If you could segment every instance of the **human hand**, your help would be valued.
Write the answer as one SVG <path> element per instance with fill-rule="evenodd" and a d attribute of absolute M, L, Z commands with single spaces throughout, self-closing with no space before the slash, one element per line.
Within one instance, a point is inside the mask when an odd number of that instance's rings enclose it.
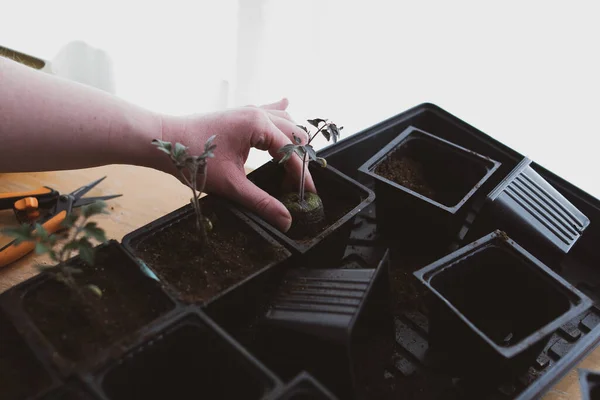
<path fill-rule="evenodd" d="M 283 155 L 276 153 L 283 145 L 292 143 L 293 134 L 300 138 L 304 145 L 308 139 L 306 132 L 299 128 L 286 111 L 289 103 L 286 98 L 274 103 L 258 107 L 249 106 L 206 114 L 181 117 L 163 117 L 163 135 L 162 140 L 174 143 L 179 142 L 188 147 L 191 155 L 198 155 L 202 153 L 206 141 L 211 135 L 216 135 L 214 142 L 217 146 L 214 157 L 208 161 L 205 192 L 217 194 L 240 204 L 251 210 L 284 232 L 288 230 L 291 224 L 291 217 L 289 212 L 281 202 L 253 184 L 246 176 L 244 166 L 251 148 L 255 148 L 266 151 L 275 159 L 280 159 Z M 297 183 L 301 180 L 302 161 L 297 157 L 292 157 L 284 166 L 289 177 Z M 317 193 L 310 173 L 306 170 L 306 190 Z M 158 168 L 177 176 L 176 172 L 171 164 L 162 163 Z"/>

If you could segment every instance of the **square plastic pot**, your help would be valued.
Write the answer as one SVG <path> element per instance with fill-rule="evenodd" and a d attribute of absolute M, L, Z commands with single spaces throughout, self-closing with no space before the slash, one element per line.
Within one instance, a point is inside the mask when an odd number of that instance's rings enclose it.
<path fill-rule="evenodd" d="M 211 195 L 200 199 L 202 209 L 207 211 L 207 205 L 212 206 L 219 220 L 217 224 L 226 221 L 239 224 L 240 229 L 254 246 L 271 247 L 273 259 L 263 265 L 258 269 L 212 296 L 201 301 L 189 300 L 173 283 L 161 278 L 159 272 L 142 256 L 138 250 L 143 243 L 161 235 L 167 235 L 173 229 L 188 221 L 192 221 L 195 216 L 194 211 L 191 205 L 184 206 L 126 235 L 123 239 L 123 245 L 154 278 L 160 281 L 167 291 L 182 304 L 195 304 L 201 306 L 210 317 L 231 333 L 235 335 L 257 315 L 257 311 L 266 300 L 269 289 L 290 263 L 291 252 L 271 236 L 268 232 L 246 216 L 225 199 Z M 190 260 L 190 268 L 200 267 Z M 250 297 L 254 301 L 246 301 Z"/>
<path fill-rule="evenodd" d="M 280 380 L 203 313 L 190 308 L 163 330 L 134 348 L 120 360 L 100 371 L 97 376 L 97 384 L 107 399 L 114 400 L 138 398 L 149 399 L 169 399 L 198 398 L 223 399 L 261 399 L 268 395 L 281 384 Z"/>
<path fill-rule="evenodd" d="M 598 371 L 594 371 L 586 369 L 579 369 L 579 377 L 581 400 L 596 400 L 600 399 L 600 374 Z"/>
<path fill-rule="evenodd" d="M 371 190 L 330 166 L 325 168 L 311 163 L 308 167 L 319 195 L 323 203 L 328 226 L 314 237 L 303 239 L 293 239 L 270 224 L 249 210 L 243 209 L 244 213 L 265 229 L 292 252 L 295 257 L 295 264 L 299 263 L 306 265 L 317 263 L 328 265 L 335 264 L 343 257 L 354 219 L 358 213 L 374 201 L 375 195 Z M 282 187 L 285 176 L 285 170 L 275 163 L 271 162 L 262 166 L 248 175 L 249 179 L 259 187 L 277 199 L 283 194 Z"/>
<path fill-rule="evenodd" d="M 482 236 L 482 228 L 492 226 L 496 229 L 503 230 L 520 244 L 534 253 L 546 263 L 558 265 L 560 261 L 574 246 L 590 223 L 590 219 L 578 209 L 531 167 L 531 160 L 526 158 L 492 191 L 488 195 L 475 220 L 475 224 L 479 229 L 474 235 Z"/>
<path fill-rule="evenodd" d="M 337 396 L 345 399 L 354 398 L 356 368 L 368 368 L 355 359 L 356 348 L 364 345 L 375 332 L 393 337 L 394 333 L 388 298 L 388 268 L 389 256 L 387 251 L 376 269 L 323 269 L 303 268 L 289 271 L 272 300 L 271 305 L 261 325 L 261 336 L 265 343 L 263 350 L 258 350 L 260 357 L 280 376 L 290 379 L 304 369 L 321 382 Z"/>
<path fill-rule="evenodd" d="M 330 391 L 307 372 L 302 372 L 292 380 L 271 396 L 270 396 L 268 400 L 335 400 L 337 399 Z"/>
<path fill-rule="evenodd" d="M 496 231 L 413 273 L 432 292 L 434 300 L 430 307 L 430 345 L 447 354 L 453 372 L 469 376 L 486 371 L 482 379 L 500 379 L 508 374 L 518 374 L 532 365 L 555 331 L 590 308 L 593 303 L 590 299 L 534 257 L 502 232 Z"/>
<path fill-rule="evenodd" d="M 75 275 L 78 285 L 97 284 L 103 293 L 98 303 L 117 320 L 107 324 L 100 321 L 105 315 L 94 315 L 92 309 L 81 301 L 72 290 L 46 273 L 42 273 L 12 288 L 4 298 L 4 305 L 18 329 L 23 332 L 39 358 L 59 371 L 62 377 L 67 377 L 76 372 L 84 372 L 123 352 L 129 343 L 151 331 L 153 325 L 168 317 L 176 308 L 176 302 L 161 289 L 159 284 L 144 273 L 136 262 L 117 241 L 112 240 L 96 247 L 95 266 L 79 266 L 80 258 L 75 256 L 67 264 L 89 271 L 103 270 L 104 281 L 100 283 L 94 280 L 94 272 Z M 112 331 L 110 340 L 97 332 L 102 327 Z M 82 296 L 87 295 L 84 288 Z"/>
<path fill-rule="evenodd" d="M 498 162 L 417 128 L 411 125 L 358 168 L 365 178 L 372 178 L 375 183 L 377 227 L 380 232 L 387 237 L 401 237 L 411 241 L 420 240 L 424 237 L 440 236 L 442 238 L 453 237 L 459 230 L 478 189 L 485 183 L 500 166 Z"/>

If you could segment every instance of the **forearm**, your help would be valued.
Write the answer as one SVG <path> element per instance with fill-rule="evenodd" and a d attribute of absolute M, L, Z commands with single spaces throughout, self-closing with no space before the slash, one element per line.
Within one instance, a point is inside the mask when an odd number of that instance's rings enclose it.
<path fill-rule="evenodd" d="M 18 172 L 83 168 L 109 164 L 131 164 L 156 167 L 156 151 L 151 144 L 152 139 L 162 137 L 162 117 L 102 91 L 37 71 L 0 57 L 0 172 Z"/>

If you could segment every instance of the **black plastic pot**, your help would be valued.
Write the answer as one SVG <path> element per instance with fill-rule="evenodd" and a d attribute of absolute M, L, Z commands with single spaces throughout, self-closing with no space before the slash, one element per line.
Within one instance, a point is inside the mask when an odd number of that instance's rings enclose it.
<path fill-rule="evenodd" d="M 50 372 L 49 367 L 42 359 L 38 359 L 35 354 L 12 323 L 4 311 L 0 309 L 0 390 L 2 399 L 11 400 L 19 400 L 27 398 L 34 398 L 43 395 L 59 385 L 59 380 Z"/>
<path fill-rule="evenodd" d="M 446 353 L 453 372 L 466 375 L 485 374 L 481 379 L 488 380 L 502 379 L 509 375 L 517 375 L 530 366 L 542 352 L 552 334 L 561 327 L 589 309 L 592 304 L 591 300 L 538 260 L 502 232 L 497 231 L 466 246 L 418 271 L 413 274 L 433 293 L 434 300 L 430 308 L 430 345 Z"/>
<path fill-rule="evenodd" d="M 337 398 L 324 386 L 308 373 L 302 372 L 286 385 L 269 397 L 269 400 L 336 400 Z"/>
<path fill-rule="evenodd" d="M 332 167 L 323 168 L 312 163 L 308 167 L 324 206 L 327 223 L 327 227 L 315 237 L 303 239 L 293 239 L 247 209 L 243 210 L 250 218 L 259 224 L 295 254 L 301 257 L 295 257 L 295 262 L 307 265 L 318 262 L 324 265 L 337 264 L 343 256 L 355 216 L 363 209 L 374 201 L 375 195 L 371 190 Z M 262 166 L 248 175 L 249 179 L 272 196 L 279 198 L 283 193 L 283 187 L 285 172 L 283 168 L 271 162 Z M 331 210 L 337 210 L 339 206 L 341 212 L 332 213 Z"/>
<path fill-rule="evenodd" d="M 411 125 L 358 168 L 360 172 L 374 180 L 375 186 L 378 229 L 387 237 L 402 237 L 412 242 L 436 235 L 451 237 L 457 234 L 477 191 L 500 166 L 499 162 L 431 134 Z"/>
<path fill-rule="evenodd" d="M 274 297 L 261 327 L 261 333 L 265 343 L 263 350 L 257 350 L 260 358 L 280 376 L 290 379 L 302 370 L 306 370 L 340 398 L 354 398 L 356 369 L 365 368 L 355 357 L 357 349 L 365 344 L 372 335 L 381 334 L 393 337 L 393 328 L 388 306 L 388 251 L 375 269 L 296 269 L 288 272 Z"/>
<path fill-rule="evenodd" d="M 144 273 L 136 262 L 117 241 L 112 240 L 97 247 L 96 263 L 92 269 L 87 266 L 79 266 L 88 271 L 101 268 L 105 277 L 102 285 L 94 279 L 94 273 L 76 276 L 81 287 L 88 283 L 97 284 L 103 292 L 102 300 L 106 299 L 106 309 L 121 313 L 122 317 L 108 324 L 99 321 L 103 316 L 98 314 L 94 321 L 89 308 L 84 308 L 81 298 L 76 296 L 69 288 L 51 277 L 47 272 L 38 275 L 18 285 L 5 294 L 2 304 L 35 353 L 49 365 L 53 366 L 65 378 L 76 372 L 82 373 L 122 353 L 128 344 L 151 331 L 151 325 L 166 318 L 176 307 L 175 302 L 161 289 L 159 284 Z M 112 330 L 111 339 L 100 336 L 98 331 L 100 326 Z M 69 260 L 69 265 L 78 266 L 80 261 L 79 256 Z M 137 305 L 136 309 L 121 310 L 122 304 Z"/>
<path fill-rule="evenodd" d="M 261 399 L 282 384 L 280 380 L 213 322 L 202 313 L 190 308 L 163 330 L 138 346 L 118 361 L 99 372 L 97 383 L 108 400 L 140 398 L 147 399 L 168 399 L 199 398 L 222 399 Z"/>
<path fill-rule="evenodd" d="M 477 206 L 473 232 L 469 237 L 481 237 L 489 227 L 503 230 L 523 246 L 533 252 L 547 264 L 551 266 L 557 266 L 564 257 L 574 246 L 590 223 L 589 219 L 531 167 L 532 160 L 525 158 L 486 198 L 484 204 Z"/>
<path fill-rule="evenodd" d="M 579 369 L 579 376 L 581 400 L 595 400 L 600 399 L 600 374 L 598 371 L 594 371 L 586 369 Z"/>
<path fill-rule="evenodd" d="M 223 327 L 236 336 L 238 331 L 257 315 L 267 299 L 270 285 L 280 276 L 287 267 L 291 253 L 275 240 L 263 229 L 234 207 L 227 200 L 214 196 L 208 196 L 201 199 L 201 207 L 205 210 L 208 204 L 216 211 L 219 221 L 228 220 L 241 224 L 240 232 L 251 238 L 254 247 L 261 248 L 270 248 L 272 259 L 260 268 L 211 297 L 203 301 L 190 301 L 170 282 L 160 278 L 158 273 L 150 263 L 140 254 L 139 249 L 146 241 L 168 235 L 172 229 L 180 225 L 193 220 L 195 215 L 191 205 L 184 206 L 126 235 L 123 239 L 123 245 L 138 261 L 142 265 L 156 277 L 169 292 L 183 304 L 197 304 L 204 308 L 207 314 Z M 197 267 L 190 259 L 190 268 Z M 246 301 L 251 297 L 253 301 Z M 164 258 L 170 255 L 164 254 Z"/>

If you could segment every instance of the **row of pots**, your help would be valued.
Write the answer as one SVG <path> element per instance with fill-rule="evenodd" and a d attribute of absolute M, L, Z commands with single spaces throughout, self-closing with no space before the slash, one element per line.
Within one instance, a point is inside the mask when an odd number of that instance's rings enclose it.
<path fill-rule="evenodd" d="M 0 303 L 15 344 L 4 349 L 24 361 L 24 375 L 16 380 L 14 398 L 54 396 L 71 378 L 106 399 L 130 398 L 143 392 L 146 398 L 180 398 L 195 391 L 207 391 L 217 398 L 294 398 L 291 388 L 306 387 L 325 398 L 350 398 L 359 390 L 356 378 L 362 374 L 356 358 L 374 330 L 394 337 L 393 319 L 389 307 L 390 250 L 385 252 L 374 268 L 340 269 L 357 214 L 371 206 L 376 209 L 377 234 L 397 252 L 416 244 L 449 244 L 441 257 L 420 266 L 413 275 L 429 294 L 430 345 L 448 356 L 440 366 L 468 376 L 477 375 L 477 363 L 492 365 L 493 380 L 530 366 L 556 329 L 593 306 L 590 299 L 556 274 L 555 254 L 565 255 L 588 227 L 589 220 L 524 162 L 499 179 L 500 163 L 411 125 L 358 168 L 363 184 L 333 168 L 309 167 L 329 218 L 327 228 L 313 238 L 291 239 L 257 216 L 211 195 L 202 199 L 203 208 L 216 222 L 214 235 L 225 243 L 212 262 L 220 268 L 204 268 L 199 275 L 193 235 L 184 235 L 193 227 L 193 210 L 187 205 L 126 236 L 121 244 L 112 241 L 99 248 L 99 261 L 93 271 L 78 278 L 83 284 L 102 278 L 103 299 L 83 301 L 43 273 L 3 294 Z M 248 176 L 260 187 L 276 197 L 285 175 L 275 164 L 267 164 Z M 527 248 L 545 249 L 535 258 Z M 486 232 L 490 223 L 505 230 Z M 173 278 L 194 269 L 187 279 Z M 241 262 L 231 254 L 247 255 Z"/>

